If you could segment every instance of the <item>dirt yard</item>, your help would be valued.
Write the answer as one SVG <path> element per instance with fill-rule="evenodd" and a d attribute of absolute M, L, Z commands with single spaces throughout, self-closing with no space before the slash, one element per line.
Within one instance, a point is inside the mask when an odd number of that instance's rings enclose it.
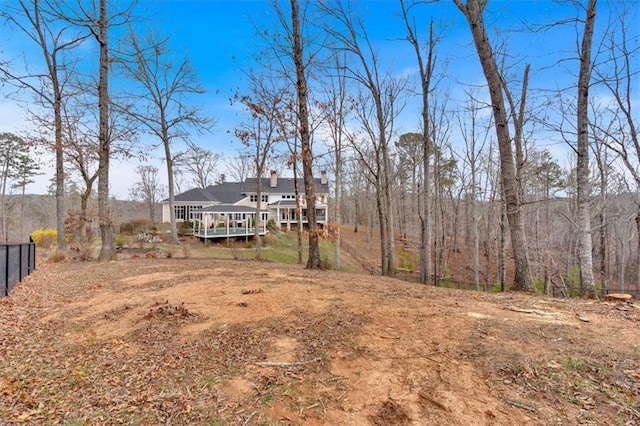
<path fill-rule="evenodd" d="M 636 303 L 552 299 L 518 294 L 494 295 L 421 286 L 386 278 L 323 271 L 307 271 L 300 267 L 266 263 L 196 259 L 137 259 L 105 263 L 39 263 L 37 271 L 0 302 L 0 424 L 294 425 L 640 425 L 640 306 Z"/>

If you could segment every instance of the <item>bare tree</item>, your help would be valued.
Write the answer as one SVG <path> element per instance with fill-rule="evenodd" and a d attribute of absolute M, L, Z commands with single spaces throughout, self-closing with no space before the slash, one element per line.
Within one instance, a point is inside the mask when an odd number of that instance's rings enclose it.
<path fill-rule="evenodd" d="M 95 142 L 94 133 L 90 135 L 84 134 L 81 129 L 81 118 L 80 114 L 72 113 L 66 107 L 63 109 L 65 144 L 65 154 L 68 166 L 76 172 L 80 176 L 83 186 L 80 190 L 80 210 L 75 225 L 73 239 L 81 244 L 87 243 L 87 225 L 90 221 L 88 215 L 88 208 L 89 200 L 92 194 L 94 184 L 98 177 L 97 165 L 99 160 L 98 147 Z"/>
<path fill-rule="evenodd" d="M 239 153 L 234 157 L 230 159 L 226 163 L 226 172 L 234 181 L 239 182 L 244 182 L 252 174 L 251 170 L 252 166 L 251 156 L 246 153 Z"/>
<path fill-rule="evenodd" d="M 637 13 L 637 4 L 624 2 L 616 3 L 613 22 L 599 52 L 604 57 L 593 69 L 599 81 L 613 98 L 611 103 L 601 106 L 602 119 L 592 123 L 594 133 L 596 133 L 596 144 L 602 143 L 618 157 L 634 183 L 636 192 L 640 191 L 640 139 L 638 135 L 638 122 L 637 113 L 633 108 L 635 104 L 633 99 L 634 87 L 640 73 L 638 57 L 640 49 L 634 46 L 634 42 L 629 33 L 630 29 L 629 22 L 633 22 L 632 6 Z M 640 202 L 636 202 L 637 212 L 635 216 L 636 232 L 638 236 L 636 258 L 636 279 L 640 290 Z"/>
<path fill-rule="evenodd" d="M 301 160 L 304 186 L 308 228 L 308 250 L 307 269 L 320 269 L 322 264 L 320 255 L 315 206 L 316 199 L 313 175 L 313 162 L 314 156 L 312 151 L 313 127 L 310 106 L 311 91 L 309 81 L 315 53 L 308 50 L 312 45 L 309 33 L 310 27 L 308 13 L 309 2 L 298 2 L 298 0 L 290 0 L 288 10 L 284 2 L 272 1 L 272 6 L 279 24 L 276 30 L 263 29 L 259 32 L 269 48 L 260 54 L 258 61 L 264 68 L 269 70 L 273 78 L 280 78 L 290 84 L 295 90 L 291 97 L 289 108 L 293 119 L 287 120 L 289 114 L 283 109 L 281 116 L 282 133 L 290 133 L 295 144 L 300 143 L 300 152 L 296 151 L 287 163 L 293 166 L 294 174 L 297 174 L 296 164 L 299 156 Z M 302 230 L 299 226 L 298 232 L 301 238 Z M 294 180 L 296 189 L 297 196 L 297 181 Z M 299 251 L 301 254 L 302 248 L 300 243 Z M 318 45 L 323 44 L 315 40 Z"/>
<path fill-rule="evenodd" d="M 57 16 L 78 27 L 86 29 L 99 46 L 98 63 L 97 98 L 98 112 L 98 216 L 101 238 L 101 248 L 98 261 L 108 261 L 117 259 L 114 228 L 110 212 L 109 182 L 110 162 L 112 154 L 112 143 L 115 137 L 112 131 L 110 92 L 109 91 L 109 77 L 110 67 L 114 59 L 112 53 L 109 42 L 109 35 L 113 28 L 123 25 L 131 20 L 131 14 L 135 5 L 135 1 L 128 2 L 121 10 L 108 9 L 107 0 L 89 0 L 85 2 L 78 0 L 73 4 L 61 2 L 57 3 Z"/>
<path fill-rule="evenodd" d="M 156 205 L 160 201 L 164 191 L 164 187 L 160 182 L 158 176 L 159 171 L 157 167 L 150 165 L 142 165 L 135 168 L 140 180 L 134 184 L 130 189 L 130 195 L 135 200 L 141 200 L 146 203 L 149 210 L 149 217 L 152 222 L 156 222 Z"/>
<path fill-rule="evenodd" d="M 109 89 L 108 85 L 109 77 L 109 51 L 108 36 L 110 24 L 106 0 L 100 0 L 97 22 L 97 26 L 91 28 L 92 33 L 99 45 L 99 73 L 98 94 L 99 116 L 99 130 L 98 134 L 99 146 L 98 185 L 98 212 L 101 237 L 101 250 L 99 256 L 100 261 L 116 260 L 116 249 L 114 231 L 110 213 L 109 196 L 109 176 L 111 153 L 111 141 L 109 137 Z"/>
<path fill-rule="evenodd" d="M 96 125 L 99 121 L 99 111 L 95 102 L 96 96 L 95 88 L 99 85 L 91 77 L 88 80 L 74 83 L 75 88 L 72 95 L 66 97 L 63 103 L 62 113 L 64 125 L 64 152 L 66 159 L 66 175 L 70 177 L 80 177 L 78 192 L 80 196 L 80 208 L 78 214 L 74 214 L 74 221 L 67 221 L 74 224 L 73 232 L 75 241 L 81 244 L 88 243 L 87 236 L 87 227 L 92 220 L 88 215 L 89 201 L 94 192 L 94 187 L 98 176 L 99 154 L 99 129 Z M 130 158 L 134 151 L 134 145 L 137 140 L 136 128 L 118 111 L 112 108 L 109 112 L 108 138 L 110 142 L 110 155 L 125 158 Z"/>
<path fill-rule="evenodd" d="M 526 237 L 522 215 L 518 182 L 507 113 L 505 106 L 505 93 L 508 89 L 498 68 L 491 44 L 483 20 L 483 13 L 487 2 L 480 0 L 467 0 L 465 4 L 460 0 L 453 0 L 465 17 L 469 25 L 488 86 L 492 103 L 494 122 L 499 148 L 502 183 L 505 200 L 515 266 L 515 273 L 512 289 L 531 292 L 535 291 L 531 274 Z"/>
<path fill-rule="evenodd" d="M 134 94 L 136 101 L 127 110 L 136 121 L 148 132 L 158 138 L 164 150 L 164 159 L 167 170 L 171 234 L 170 241 L 174 244 L 178 243 L 178 238 L 174 204 L 175 191 L 174 178 L 174 164 L 175 158 L 172 152 L 172 142 L 177 139 L 188 140 L 189 136 L 188 129 L 203 130 L 208 129 L 213 123 L 211 119 L 201 115 L 198 108 L 187 105 L 183 99 L 188 95 L 201 94 L 205 92 L 198 82 L 197 73 L 187 58 L 175 61 L 169 55 L 168 40 L 157 40 L 151 35 L 141 39 L 130 29 L 131 60 L 121 61 L 125 75 L 140 85 L 139 91 Z"/>
<path fill-rule="evenodd" d="M 108 37 L 110 22 L 107 12 L 107 0 L 100 0 L 98 21 L 97 28 L 93 28 L 92 32 L 100 47 L 98 96 L 99 112 L 99 136 L 98 195 L 99 223 L 101 234 L 101 249 L 98 260 L 105 261 L 115 260 L 116 256 L 115 236 L 111 219 L 109 201 L 109 176 L 111 153 L 111 141 L 109 137 L 109 90 L 108 86 L 109 74 L 109 52 Z"/>
<path fill-rule="evenodd" d="M 464 164 L 469 168 L 470 176 L 468 195 L 467 199 L 471 205 L 471 228 L 473 252 L 472 258 L 474 283 L 476 290 L 480 290 L 479 240 L 479 213 L 478 209 L 479 175 L 480 174 L 479 167 L 480 158 L 485 147 L 489 136 L 489 126 L 483 126 L 480 120 L 480 112 L 482 107 L 478 101 L 471 93 L 467 92 L 467 104 L 465 110 L 458 113 L 458 122 L 462 137 L 465 143 L 466 149 L 462 157 Z"/>
<path fill-rule="evenodd" d="M 353 57 L 355 61 L 347 70 L 347 77 L 355 80 L 361 87 L 360 93 L 355 100 L 354 109 L 356 117 L 374 148 L 372 157 L 361 150 L 360 155 L 361 159 L 374 162 L 369 169 L 375 174 L 377 195 L 376 203 L 379 217 L 382 270 L 383 275 L 392 275 L 395 271 L 395 257 L 394 224 L 391 187 L 390 140 L 394 132 L 394 120 L 402 109 L 401 95 L 405 88 L 406 80 L 382 72 L 379 61 L 379 57 L 369 37 L 364 24 L 356 15 L 347 2 L 340 1 L 336 2 L 320 2 L 319 8 L 334 21 L 327 26 L 327 31 L 335 41 L 338 49 Z"/>
<path fill-rule="evenodd" d="M 5 5 L 0 14 L 11 26 L 19 30 L 40 51 L 44 65 L 44 70 L 33 70 L 28 68 L 23 72 L 13 71 L 8 63 L 0 62 L 0 77 L 19 89 L 32 92 L 37 97 L 37 102 L 53 113 L 53 121 L 46 124 L 53 128 L 54 136 L 53 146 L 56 160 L 56 227 L 58 232 L 57 241 L 59 248 L 64 249 L 66 244 L 64 228 L 65 218 L 64 170 L 62 104 L 67 84 L 73 74 L 76 60 L 68 53 L 87 39 L 88 35 L 81 30 L 61 20 L 49 2 L 37 0 L 21 0 L 16 4 L 12 3 Z"/>
<path fill-rule="evenodd" d="M 284 102 L 286 90 L 267 76 L 250 75 L 252 95 L 236 95 L 234 99 L 244 105 L 250 115 L 250 121 L 239 126 L 235 129 L 235 133 L 239 140 L 248 148 L 247 154 L 253 161 L 256 179 L 256 216 L 254 230 L 254 235 L 256 251 L 256 259 L 261 259 L 261 241 L 259 235 L 259 224 L 261 220 L 262 203 L 262 177 L 265 172 L 268 158 L 272 155 L 277 144 L 289 137 L 281 133 L 282 111 L 288 109 Z"/>
<path fill-rule="evenodd" d="M 591 223 L 590 211 L 589 152 L 589 132 L 588 101 L 592 67 L 591 56 L 592 44 L 595 21 L 597 0 L 589 0 L 586 11 L 584 31 L 581 46 L 577 101 L 577 146 L 576 150 L 577 156 L 577 203 L 578 215 L 577 219 L 578 231 L 578 256 L 580 271 L 580 279 L 582 292 L 585 297 L 596 298 L 596 292 L 593 271 Z"/>
<path fill-rule="evenodd" d="M 197 146 L 192 142 L 188 140 L 186 150 L 181 157 L 181 162 L 182 168 L 191 174 L 193 184 L 200 188 L 206 188 L 211 185 L 214 184 L 220 163 L 222 162 L 224 155 L 220 153 L 215 153 L 202 147 Z"/>
<path fill-rule="evenodd" d="M 334 245 L 334 270 L 340 270 L 340 253 L 342 217 L 341 212 L 343 205 L 343 183 L 344 153 L 346 140 L 346 117 L 349 112 L 346 71 L 346 58 L 342 55 L 333 55 L 334 65 L 328 69 L 328 81 L 325 86 L 326 94 L 326 101 L 321 103 L 324 113 L 324 119 L 332 144 L 335 180 L 334 189 L 334 220 L 337 227 Z"/>
<path fill-rule="evenodd" d="M 407 32 L 407 39 L 414 49 L 419 70 L 422 106 L 421 104 L 422 150 L 422 172 L 423 178 L 422 189 L 419 193 L 419 203 L 418 214 L 421 226 L 420 273 L 420 282 L 424 284 L 430 280 L 432 274 L 431 261 L 431 241 L 432 237 L 431 216 L 432 203 L 431 184 L 431 153 L 433 149 L 432 132 L 433 119 L 430 115 L 431 109 L 431 99 L 434 87 L 434 74 L 436 62 L 436 54 L 437 38 L 434 31 L 433 20 L 429 26 L 429 35 L 425 53 L 419 39 L 414 20 L 410 15 L 411 9 L 424 2 L 416 0 L 407 6 L 404 0 L 400 0 L 403 19 Z"/>
<path fill-rule="evenodd" d="M 311 137 L 309 119 L 308 91 L 306 57 L 305 59 L 303 33 L 301 27 L 303 21 L 301 18 L 297 0 L 291 0 L 292 42 L 292 55 L 296 72 L 297 106 L 298 119 L 301 142 L 301 150 L 309 231 L 309 252 L 306 268 L 311 269 L 322 269 L 322 261 L 319 246 L 319 239 L 317 228 L 315 204 L 316 198 L 313 177 L 313 156 L 311 144 Z"/>

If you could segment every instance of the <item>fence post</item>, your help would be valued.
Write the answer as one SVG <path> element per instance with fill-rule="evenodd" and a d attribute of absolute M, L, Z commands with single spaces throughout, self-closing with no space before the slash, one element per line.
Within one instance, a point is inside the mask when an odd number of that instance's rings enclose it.
<path fill-rule="evenodd" d="M 32 237 L 31 235 L 29 238 L 29 274 L 35 270 L 36 268 L 36 246 L 35 242 Z"/>
<path fill-rule="evenodd" d="M 22 266 L 23 261 L 22 257 L 23 253 L 23 244 L 20 244 L 19 247 L 18 252 L 19 262 L 18 260 L 19 273 L 18 271 L 19 282 L 22 282 L 23 278 L 23 264 Z"/>

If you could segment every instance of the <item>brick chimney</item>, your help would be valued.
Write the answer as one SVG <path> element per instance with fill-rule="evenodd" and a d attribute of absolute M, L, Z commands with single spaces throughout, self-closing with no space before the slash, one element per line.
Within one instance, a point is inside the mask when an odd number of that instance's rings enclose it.
<path fill-rule="evenodd" d="M 323 170 L 320 174 L 321 183 L 322 185 L 326 185 L 328 183 L 327 176 L 327 172 Z"/>
<path fill-rule="evenodd" d="M 271 170 L 270 175 L 270 187 L 273 188 L 277 187 L 277 182 L 278 178 L 277 177 L 277 173 L 275 170 Z"/>

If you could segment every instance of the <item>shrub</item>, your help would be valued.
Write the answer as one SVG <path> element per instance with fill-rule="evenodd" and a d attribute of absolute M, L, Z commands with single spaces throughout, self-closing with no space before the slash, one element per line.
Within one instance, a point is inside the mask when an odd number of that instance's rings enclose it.
<path fill-rule="evenodd" d="M 276 230 L 276 223 L 274 219 L 272 218 L 270 218 L 267 223 L 267 229 L 271 232 L 275 232 Z"/>
<path fill-rule="evenodd" d="M 130 239 L 129 235 L 126 234 L 121 232 L 122 233 L 117 234 L 115 238 L 115 242 L 116 246 L 121 247 L 123 247 L 129 245 Z"/>
<path fill-rule="evenodd" d="M 120 232 L 128 235 L 132 235 L 140 233 L 145 232 L 156 230 L 156 225 L 151 221 L 147 219 L 134 219 L 128 222 L 124 222 L 120 224 Z"/>
<path fill-rule="evenodd" d="M 194 222 L 186 220 L 181 222 L 177 222 L 177 224 L 178 232 L 187 233 L 193 230 L 194 226 Z"/>
<path fill-rule="evenodd" d="M 50 228 L 48 229 L 38 229 L 34 231 L 31 236 L 38 247 L 42 248 L 47 249 L 56 243 L 57 239 L 57 230 Z"/>

